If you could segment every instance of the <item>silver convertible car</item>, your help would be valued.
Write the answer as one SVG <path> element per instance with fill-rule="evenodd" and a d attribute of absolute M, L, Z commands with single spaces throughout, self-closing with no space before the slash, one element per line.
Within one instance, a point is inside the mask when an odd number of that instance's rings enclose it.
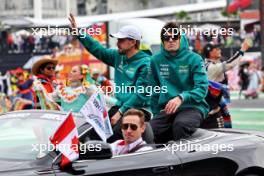
<path fill-rule="evenodd" d="M 208 130 L 198 129 L 190 138 L 177 141 L 171 141 L 166 144 L 149 144 L 154 149 L 142 152 L 138 152 L 116 156 L 112 156 L 110 145 L 101 141 L 90 140 L 89 132 L 92 127 L 87 123 L 83 117 L 79 115 L 75 115 L 75 120 L 79 133 L 82 146 L 95 146 L 100 145 L 101 150 L 86 150 L 80 154 L 79 159 L 68 166 L 64 168 L 59 167 L 61 156 L 59 152 L 50 148 L 49 138 L 55 131 L 66 113 L 57 111 L 31 110 L 26 110 L 0 114 L 0 175 L 18 176 L 55 175 L 59 176 L 70 175 L 78 175 L 131 176 L 199 176 L 264 176 L 264 133 L 255 131 L 248 131 L 229 129 L 224 129 Z"/>

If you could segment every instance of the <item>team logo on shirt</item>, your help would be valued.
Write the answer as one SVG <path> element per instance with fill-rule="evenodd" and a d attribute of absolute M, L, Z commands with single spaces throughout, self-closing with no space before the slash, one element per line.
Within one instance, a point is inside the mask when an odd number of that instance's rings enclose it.
<path fill-rule="evenodd" d="M 170 68 L 169 64 L 160 64 L 160 76 L 163 78 L 169 78 L 170 73 L 169 70 L 169 66 Z"/>
<path fill-rule="evenodd" d="M 118 64 L 117 70 L 122 73 L 123 73 L 123 61 L 122 59 L 119 65 Z"/>
<path fill-rule="evenodd" d="M 135 73 L 135 69 L 134 68 L 130 68 L 126 70 L 126 73 L 130 75 L 133 75 Z"/>
<path fill-rule="evenodd" d="M 179 68 L 179 73 L 183 74 L 184 73 L 188 73 L 189 71 L 189 65 L 180 65 Z"/>

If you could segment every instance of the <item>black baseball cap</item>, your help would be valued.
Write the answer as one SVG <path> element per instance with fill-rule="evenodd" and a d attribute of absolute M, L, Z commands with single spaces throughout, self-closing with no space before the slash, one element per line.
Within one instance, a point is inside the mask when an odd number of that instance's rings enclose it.
<path fill-rule="evenodd" d="M 209 57 L 209 53 L 215 48 L 218 48 L 222 45 L 220 44 L 209 43 L 205 45 L 203 50 L 203 54 L 207 59 Z"/>

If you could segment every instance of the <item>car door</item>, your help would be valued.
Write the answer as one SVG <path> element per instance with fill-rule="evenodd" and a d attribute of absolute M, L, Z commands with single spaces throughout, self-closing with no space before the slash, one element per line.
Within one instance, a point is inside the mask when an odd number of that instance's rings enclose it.
<path fill-rule="evenodd" d="M 80 171 L 81 169 L 84 173 L 82 175 L 101 175 L 108 176 L 106 175 L 113 176 L 128 176 L 132 175 L 143 176 L 176 176 L 180 175 L 180 161 L 176 155 L 172 155 L 171 152 L 165 151 L 162 149 L 157 149 L 152 151 L 147 151 L 124 155 L 116 156 L 110 159 L 78 161 L 73 164 L 73 168 Z M 60 173 L 55 175 L 67 175 L 67 173 L 60 172 Z"/>
<path fill-rule="evenodd" d="M 213 151 L 200 151 L 195 149 L 193 150 L 177 151 L 177 153 L 181 160 L 182 164 L 182 175 L 185 176 L 227 176 L 234 175 L 235 171 L 237 170 L 238 166 L 235 162 L 227 158 L 220 155 L 221 154 L 215 154 L 211 152 Z"/>
<path fill-rule="evenodd" d="M 238 167 L 237 166 L 234 162 L 225 158 L 219 158 L 215 157 L 217 158 L 211 158 L 195 161 L 190 162 L 182 164 L 183 168 L 182 170 L 183 176 L 226 176 L 235 175 L 235 173 Z"/>

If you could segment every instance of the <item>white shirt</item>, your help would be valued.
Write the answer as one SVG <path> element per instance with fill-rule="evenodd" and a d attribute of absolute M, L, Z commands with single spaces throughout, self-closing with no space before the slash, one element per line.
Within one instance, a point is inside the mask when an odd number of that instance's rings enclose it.
<path fill-rule="evenodd" d="M 132 143 L 131 143 L 127 145 L 126 145 L 124 140 L 118 140 L 111 144 L 110 145 L 112 149 L 113 155 L 127 154 L 128 153 L 136 147 L 138 147 L 140 145 L 144 145 L 147 143 L 141 138 L 138 139 Z M 154 149 L 150 146 L 145 146 L 143 147 L 142 147 L 136 151 L 134 152 L 144 151 Z"/>
<path fill-rule="evenodd" d="M 222 62 L 220 59 L 216 60 L 212 60 L 207 58 L 205 60 L 207 67 L 208 79 L 217 82 L 222 82 L 225 78 L 224 73 L 225 75 L 225 72 L 230 70 L 234 68 L 235 66 L 239 65 L 240 60 L 241 56 L 241 52 L 237 51 L 232 57 L 227 60 Z"/>

